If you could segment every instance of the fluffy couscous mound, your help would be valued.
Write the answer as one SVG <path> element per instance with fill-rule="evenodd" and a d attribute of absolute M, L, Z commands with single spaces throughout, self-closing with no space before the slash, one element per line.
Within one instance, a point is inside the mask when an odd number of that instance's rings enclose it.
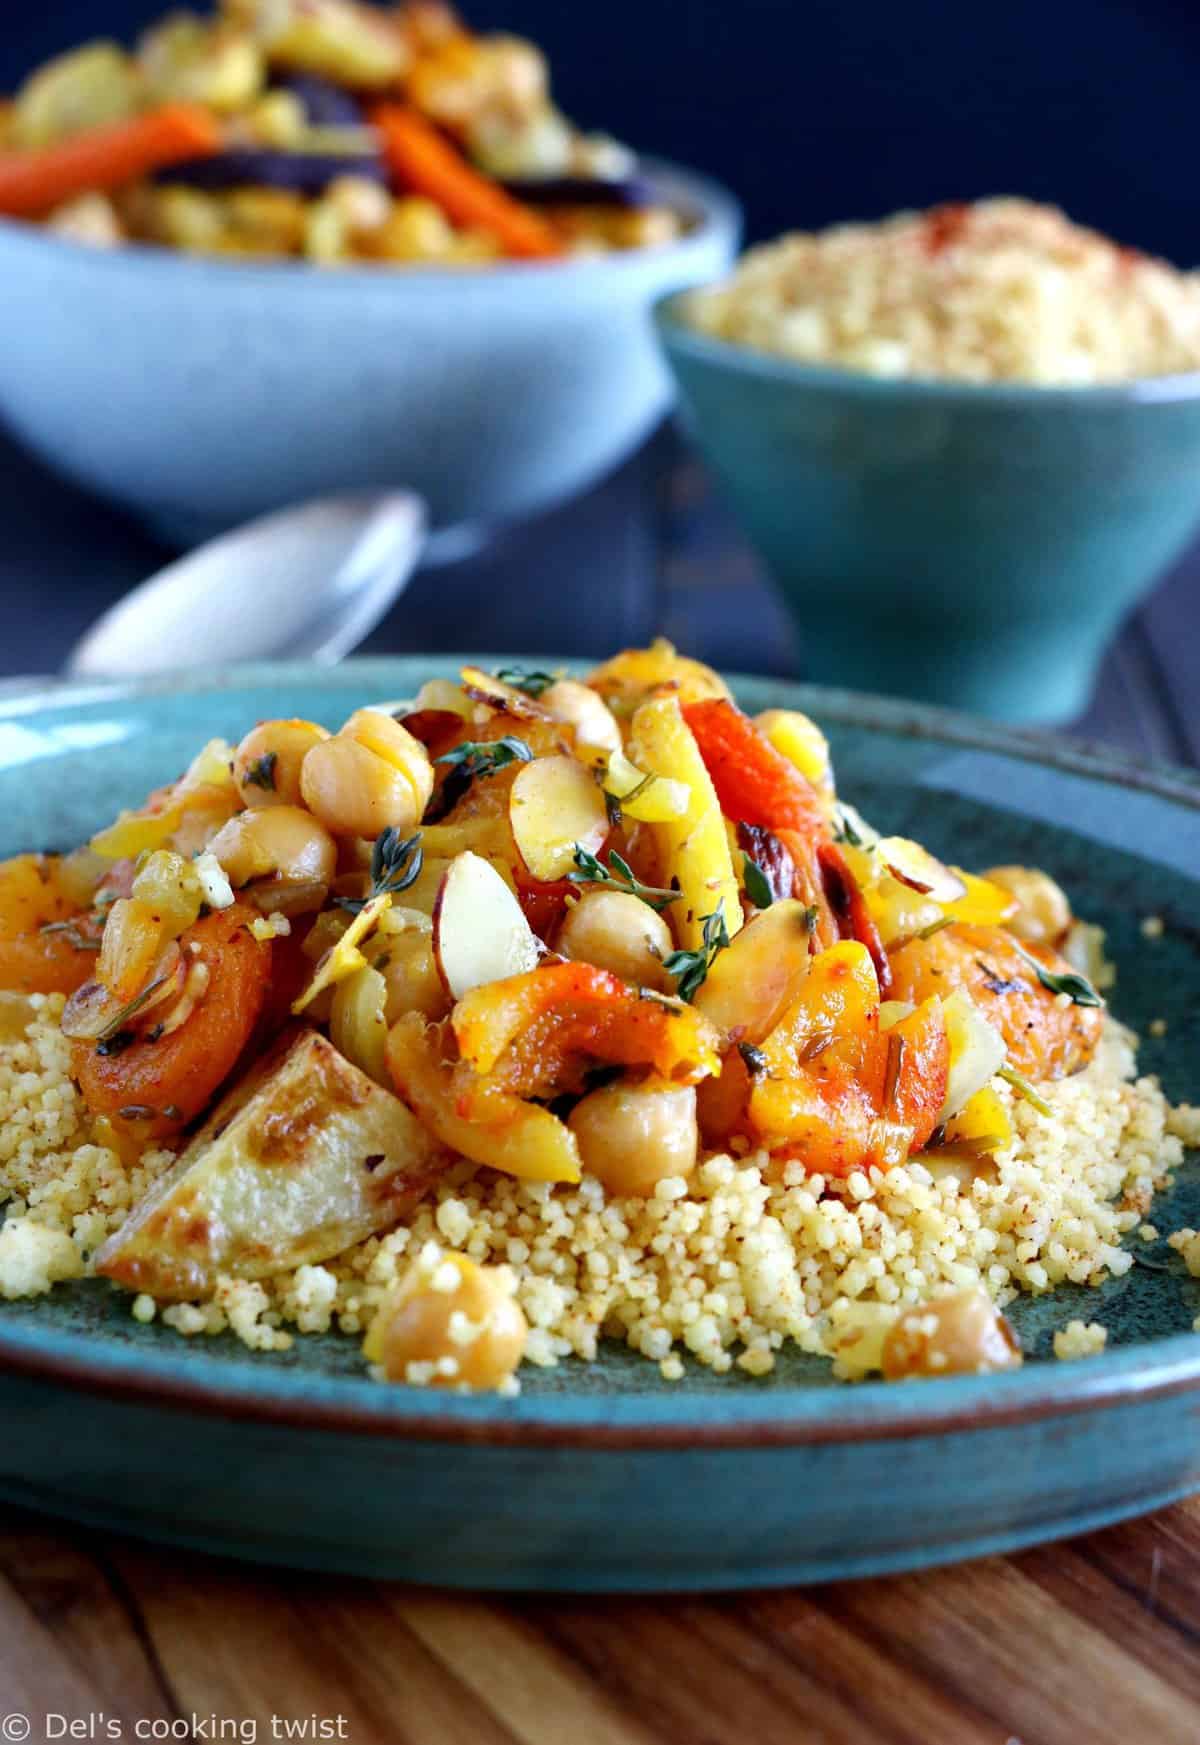
<path fill-rule="evenodd" d="M 690 1180 L 666 1179 L 645 1199 L 613 1197 L 592 1176 L 571 1187 L 517 1181 L 466 1163 L 450 1173 L 406 1225 L 360 1244 L 326 1265 L 307 1265 L 262 1282 L 222 1279 L 210 1301 L 161 1307 L 145 1294 L 133 1300 L 133 1314 L 191 1335 L 231 1330 L 253 1350 L 283 1349 L 296 1331 L 362 1334 L 412 1259 L 430 1242 L 476 1261 L 507 1265 L 530 1330 L 525 1358 L 544 1366 L 570 1355 L 594 1360 L 602 1337 L 615 1337 L 657 1364 L 666 1380 L 681 1378 L 685 1352 L 714 1370 L 767 1374 L 786 1340 L 834 1360 L 837 1373 L 852 1379 L 877 1367 L 880 1342 L 901 1309 L 944 1292 L 981 1284 L 1001 1306 L 1016 1295 L 1123 1274 L 1133 1262 L 1121 1241 L 1136 1228 L 1200 1124 L 1191 1109 L 1172 1110 L 1154 1078 L 1138 1078 L 1132 1036 L 1109 1018 L 1100 1048 L 1086 1071 L 1041 1088 L 1048 1114 L 1001 1086 L 1014 1142 L 981 1167 L 908 1165 L 830 1182 L 790 1165 L 779 1182 L 764 1180 L 762 1153 L 708 1157 Z M 90 1257 L 174 1157 L 160 1148 L 126 1159 L 97 1139 L 69 1070 L 69 1046 L 59 1030 L 62 997 L 31 996 L 24 1026 L 11 1023 L 0 1045 L 0 1198 L 9 1204 L 0 1236 L 0 1296 L 26 1296 L 88 1271 Z M 1059 1357 L 1079 1356 L 1100 1348 L 1102 1330 L 1080 1326 L 1055 1341 Z"/>
<path fill-rule="evenodd" d="M 695 326 L 723 339 L 804 363 L 832 365 L 876 376 L 1081 385 L 1164 375 L 1200 368 L 1200 278 L 1116 244 L 1049 207 L 1012 197 L 896 214 L 877 223 L 848 223 L 814 234 L 792 234 L 750 251 L 727 283 L 691 294 L 688 311 Z"/>

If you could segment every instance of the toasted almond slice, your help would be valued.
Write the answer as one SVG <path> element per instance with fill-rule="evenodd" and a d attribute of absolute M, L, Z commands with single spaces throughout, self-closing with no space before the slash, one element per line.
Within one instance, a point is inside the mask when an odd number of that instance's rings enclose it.
<path fill-rule="evenodd" d="M 570 755 L 556 755 L 536 759 L 521 768 L 510 791 L 509 822 L 518 852 L 533 880 L 550 883 L 564 878 L 573 868 L 577 847 L 596 853 L 602 846 L 610 828 L 603 793 L 589 770 Z"/>
<path fill-rule="evenodd" d="M 967 886 L 962 878 L 915 841 L 900 837 L 882 837 L 875 845 L 875 852 L 881 862 L 894 877 L 907 886 L 941 904 L 953 903 L 966 895 Z"/>
<path fill-rule="evenodd" d="M 543 951 L 511 889 L 490 862 L 467 850 L 451 861 L 442 878 L 434 908 L 433 925 L 433 952 L 439 975 L 450 996 L 457 1001 L 474 988 L 534 969 Z"/>

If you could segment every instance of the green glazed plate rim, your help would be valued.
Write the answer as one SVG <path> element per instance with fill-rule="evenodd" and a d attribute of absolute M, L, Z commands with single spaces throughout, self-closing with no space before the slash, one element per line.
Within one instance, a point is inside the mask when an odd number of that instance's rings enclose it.
<path fill-rule="evenodd" d="M 1081 405 L 1103 409 L 1176 405 L 1200 399 L 1200 370 L 1105 384 L 1062 385 L 1007 382 L 971 382 L 932 377 L 879 377 L 845 368 L 808 364 L 704 333 L 689 322 L 683 313 L 688 298 L 704 286 L 668 292 L 652 305 L 652 318 L 667 353 L 684 355 L 728 371 L 799 388 L 834 389 L 857 398 L 917 399 L 941 403 L 1077 412 Z"/>
<path fill-rule="evenodd" d="M 661 1395 L 442 1397 L 353 1377 L 320 1376 L 291 1369 L 279 1358 L 173 1357 L 141 1348 L 110 1348 L 85 1334 L 32 1326 L 6 1327 L 0 1311 L 0 1368 L 12 1374 L 141 1403 L 289 1427 L 462 1443 L 611 1449 L 778 1446 L 900 1439 L 996 1428 L 1200 1390 L 1200 1334 L 1182 1333 L 1134 1344 L 1073 1363 L 1043 1362 L 1004 1375 L 939 1379 L 904 1387 L 872 1382 L 839 1388 L 779 1386 L 698 1395 L 665 1383 Z M 788 702 L 838 724 L 998 754 L 1160 797 L 1200 813 L 1200 774 L 1037 732 L 988 723 L 939 708 L 752 675 L 728 674 L 732 686 L 771 686 Z M 0 721 L 35 715 L 47 704 L 55 708 L 333 679 L 335 670 L 301 662 L 261 663 L 125 682 L 100 683 L 45 679 L 0 688 Z M 409 682 L 415 660 L 362 658 L 343 663 L 335 671 L 382 690 Z M 515 662 L 526 656 L 491 653 L 419 657 L 426 669 L 481 660 Z"/>

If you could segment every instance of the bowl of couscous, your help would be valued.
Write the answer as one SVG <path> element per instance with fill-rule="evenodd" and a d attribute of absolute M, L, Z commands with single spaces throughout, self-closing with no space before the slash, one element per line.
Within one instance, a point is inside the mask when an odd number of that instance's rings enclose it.
<path fill-rule="evenodd" d="M 934 712 L 716 673 L 661 643 L 613 656 L 586 675 L 516 657 L 248 668 L 233 675 L 35 692 L 0 704 L 0 1378 L 0 1495 L 144 1533 L 295 1564 L 496 1587 L 695 1587 L 868 1573 L 1015 1544 L 1150 1505 L 1197 1482 L 1191 1421 L 1200 1375 L 1194 1043 L 1200 970 L 1193 930 L 1200 796 L 1195 777 L 1141 770 Z"/>
<path fill-rule="evenodd" d="M 534 44 L 502 33 L 479 34 L 438 0 L 387 8 L 340 0 L 224 0 L 205 16 L 173 12 L 129 46 L 95 40 L 35 70 L 0 112 L 0 270 L 6 286 L 6 341 L 0 361 L 0 418 L 56 467 L 137 512 L 175 541 L 196 539 L 290 502 L 340 489 L 407 484 L 427 498 L 437 526 L 495 522 L 526 514 L 580 489 L 627 454 L 663 414 L 672 392 L 646 320 L 656 297 L 726 270 L 738 240 L 738 205 L 719 187 L 574 126 L 553 103 L 545 60 Z"/>
<path fill-rule="evenodd" d="M 1186 545 L 1200 520 L 1200 281 L 1023 200 L 996 199 L 795 236 L 750 251 L 730 278 L 660 304 L 658 328 L 700 443 L 796 616 L 816 672 L 860 688 L 953 704 L 1016 720 L 1062 722 L 1085 707 L 1102 650 L 1124 614 Z"/>

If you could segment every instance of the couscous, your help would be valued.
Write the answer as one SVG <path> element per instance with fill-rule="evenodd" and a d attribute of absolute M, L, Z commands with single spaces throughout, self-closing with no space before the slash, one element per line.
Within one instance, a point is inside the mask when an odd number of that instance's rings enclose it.
<path fill-rule="evenodd" d="M 717 675 L 661 645 L 616 656 L 584 682 L 517 669 L 431 681 L 411 703 L 361 708 L 336 734 L 301 720 L 259 722 L 236 747 L 211 742 L 185 773 L 67 857 L 20 856 L 0 868 L 0 1297 L 24 1297 L 93 1273 L 128 1292 L 132 1316 L 194 1337 L 227 1329 L 263 1353 L 330 1328 L 359 1339 L 371 1374 L 412 1385 L 516 1390 L 521 1365 L 595 1358 L 603 1338 L 620 1339 L 676 1381 L 688 1360 L 765 1376 L 786 1342 L 829 1358 L 844 1379 L 1006 1369 L 1022 1357 L 1001 1309 L 1017 1295 L 1124 1274 L 1155 1193 L 1200 1134 L 1200 1117 L 1136 1074 L 1135 1040 L 1106 1010 L 1101 942 L 1046 874 L 1015 866 L 966 874 L 905 839 L 881 836 L 837 793 L 820 729 L 790 710 L 745 717 Z M 1054 1341 L 1060 1358 L 1100 1350 L 1105 1330 L 1073 1321 Z"/>
<path fill-rule="evenodd" d="M 1011 197 L 896 214 L 877 223 L 845 223 L 816 234 L 795 233 L 749 251 L 729 281 L 691 294 L 687 304 L 693 325 L 720 338 L 806 364 L 830 365 L 875 376 L 1080 386 L 1200 370 L 1200 277 L 1112 242 L 1053 208 Z"/>

